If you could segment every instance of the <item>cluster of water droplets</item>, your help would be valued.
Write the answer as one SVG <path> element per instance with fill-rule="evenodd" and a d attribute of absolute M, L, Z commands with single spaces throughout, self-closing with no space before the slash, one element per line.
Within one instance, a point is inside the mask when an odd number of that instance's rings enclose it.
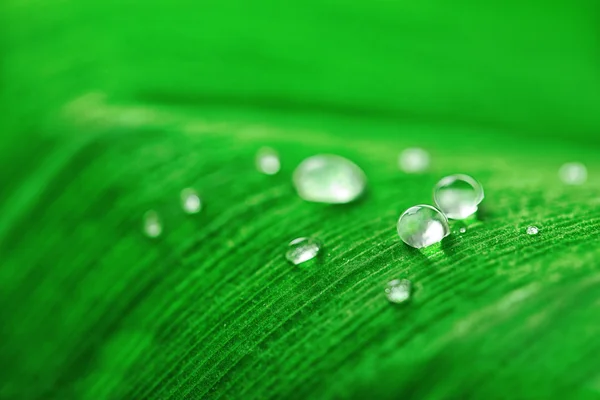
<path fill-rule="evenodd" d="M 433 187 L 433 202 L 435 206 L 423 204 L 411 207 L 401 214 L 396 225 L 398 235 L 403 242 L 412 247 L 421 249 L 440 242 L 451 233 L 449 220 L 461 221 L 470 218 L 476 214 L 485 196 L 482 185 L 469 175 L 455 174 L 443 178 Z M 365 173 L 355 163 L 341 156 L 329 154 L 319 154 L 307 158 L 301 162 L 293 172 L 292 183 L 299 197 L 310 202 L 333 204 L 345 204 L 355 201 L 364 194 L 367 182 Z M 298 265 L 316 259 L 322 251 L 323 244 L 319 239 L 312 237 L 299 237 L 289 243 L 285 256 L 291 264 Z M 403 151 L 398 158 L 398 167 L 408 174 L 424 173 L 429 167 L 431 160 L 428 152 L 419 148 L 410 148 Z M 258 171 L 266 175 L 275 175 L 281 170 L 281 164 L 278 152 L 270 147 L 263 147 L 256 153 L 255 166 Z M 393 303 L 403 303 L 408 301 L 412 294 L 412 282 L 406 279 L 395 279 L 387 283 L 385 293 L 388 300 Z M 585 183 L 587 176 L 587 170 L 583 164 L 575 162 L 564 164 L 559 170 L 559 177 L 567 185 L 579 185 Z M 181 209 L 188 214 L 197 214 L 203 209 L 203 202 L 197 191 L 192 188 L 185 188 L 180 192 Z M 157 239 L 163 232 L 163 223 L 158 211 L 150 210 L 143 215 L 143 230 L 146 236 Z M 537 235 L 541 230 L 533 225 L 527 227 L 525 231 L 527 235 Z M 463 234 L 467 232 L 467 225 L 459 225 L 453 232 Z"/>
<path fill-rule="evenodd" d="M 424 248 L 440 242 L 451 233 L 448 219 L 463 220 L 470 217 L 476 213 L 480 204 L 484 198 L 484 193 L 482 185 L 469 175 L 459 174 L 445 177 L 436 184 L 433 190 L 433 200 L 438 208 L 428 205 L 417 205 L 410 208 L 401 215 L 397 224 L 398 235 L 408 245 L 415 248 Z M 460 233 L 466 233 L 466 227 L 461 227 Z"/>

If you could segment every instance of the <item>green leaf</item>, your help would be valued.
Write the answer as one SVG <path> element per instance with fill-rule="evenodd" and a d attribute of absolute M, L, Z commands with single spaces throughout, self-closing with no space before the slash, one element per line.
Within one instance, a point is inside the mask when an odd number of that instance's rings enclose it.
<path fill-rule="evenodd" d="M 0 208 L 0 399 L 397 398 L 597 398 L 600 394 L 598 363 L 600 328 L 600 158 L 600 62 L 597 56 L 598 5 L 593 1 L 457 2 L 264 1 L 176 2 L 75 2 L 10 0 L 0 5 L 1 63 Z M 453 173 L 469 173 L 483 184 L 487 198 L 465 234 L 454 233 L 439 245 L 418 252 L 401 243 L 395 227 L 399 215 L 411 205 L 432 203 L 432 188 L 439 179 Z M 301 160 L 316 153 L 336 153 L 358 163 L 368 176 L 368 193 L 356 203 L 340 206 L 306 203 L 295 194 L 290 175 Z M 294 267 L 285 260 L 286 244 L 298 236 L 314 236 L 325 244 L 320 261 Z M 409 175 L 397 169 L 398 152 L 415 145 L 430 152 L 433 164 L 425 174 Z M 383 290 L 391 279 L 411 279 L 415 291 L 409 304 L 389 304 Z M 263 145 L 277 149 L 283 169 L 272 177 L 255 170 L 254 156 Z M 562 163 L 574 161 L 585 163 L 590 177 L 582 186 L 566 186 L 557 175 Z M 189 216 L 181 210 L 180 191 L 188 186 L 198 191 L 204 203 L 201 213 Z M 149 209 L 158 212 L 164 225 L 162 235 L 154 240 L 143 235 L 142 218 Z M 540 228 L 539 235 L 526 235 L 529 224 Z"/>

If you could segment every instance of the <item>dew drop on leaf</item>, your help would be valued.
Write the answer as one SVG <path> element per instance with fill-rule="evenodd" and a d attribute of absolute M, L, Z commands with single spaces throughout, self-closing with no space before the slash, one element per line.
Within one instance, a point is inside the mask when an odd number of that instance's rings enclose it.
<path fill-rule="evenodd" d="M 437 183 L 434 189 L 434 200 L 439 209 L 450 219 L 461 220 L 473 215 L 478 210 L 478 206 L 484 198 L 484 193 L 482 185 L 474 179 L 467 175 L 459 174 L 445 177 Z"/>
<path fill-rule="evenodd" d="M 450 234 L 450 230 L 447 218 L 437 209 L 428 205 L 417 205 L 406 210 L 399 219 L 397 225 L 397 232 L 401 239 L 408 245 L 415 248 L 423 248 L 439 242 Z"/>
<path fill-rule="evenodd" d="M 565 163 L 559 170 L 559 176 L 562 182 L 569 185 L 581 185 L 586 182 L 588 174 L 587 169 L 582 163 L 576 162 L 569 163 Z"/>
<path fill-rule="evenodd" d="M 202 203 L 201 199 L 198 194 L 195 190 L 190 188 L 182 189 L 181 196 L 181 201 L 182 207 L 185 212 L 189 214 L 194 214 L 199 213 L 202 207 Z"/>
<path fill-rule="evenodd" d="M 256 155 L 256 166 L 257 170 L 264 174 L 269 175 L 274 175 L 278 173 L 281 167 L 280 163 L 280 159 L 277 151 L 273 149 L 268 147 L 264 147 L 259 150 Z"/>
<path fill-rule="evenodd" d="M 428 169 L 430 162 L 430 157 L 427 151 L 420 148 L 408 148 L 403 151 L 400 155 L 398 161 L 400 169 L 407 173 L 420 173 L 425 171 Z"/>
<path fill-rule="evenodd" d="M 529 235 L 537 235 L 539 232 L 539 228 L 535 226 L 529 226 L 528 228 L 527 226 L 526 233 Z"/>
<path fill-rule="evenodd" d="M 294 172 L 293 177 L 293 183 L 299 196 L 307 201 L 334 204 L 339 204 L 348 203 L 358 198 L 364 191 L 366 184 L 366 177 L 364 173 L 356 164 L 345 158 L 334 155 L 317 155 L 308 158 L 301 162 Z"/>
<path fill-rule="evenodd" d="M 144 214 L 143 223 L 143 230 L 146 235 L 151 238 L 156 238 L 161 235 L 163 229 L 161 220 L 159 214 L 153 210 L 149 210 Z"/>
<path fill-rule="evenodd" d="M 412 285 L 410 281 L 406 279 L 396 279 L 389 282 L 388 283 L 385 291 L 387 299 L 392 303 L 399 304 L 405 302 L 410 299 L 412 289 Z"/>
<path fill-rule="evenodd" d="M 287 252 L 286 253 L 286 257 L 288 261 L 295 265 L 300 264 L 315 258 L 318 254 L 322 247 L 322 243 L 318 240 L 314 238 L 301 237 L 293 240 L 289 243 Z"/>

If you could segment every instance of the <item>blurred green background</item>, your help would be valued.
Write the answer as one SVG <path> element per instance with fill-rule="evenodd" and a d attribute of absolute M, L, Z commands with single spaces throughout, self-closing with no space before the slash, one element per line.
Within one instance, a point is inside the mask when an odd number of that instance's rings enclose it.
<path fill-rule="evenodd" d="M 447 398 L 600 398 L 600 244 L 600 3 L 590 0 L 477 2 L 473 1 L 219 1 L 179 2 L 6 0 L 0 4 L 0 214 L 0 399 Z M 399 214 L 412 205 L 431 202 L 431 187 L 443 176 L 459 172 L 473 175 L 486 187 L 485 211 L 464 235 L 451 235 L 442 246 L 422 253 L 402 245 L 394 229 Z M 336 207 L 302 202 L 291 187 L 291 172 L 303 158 L 323 151 L 347 156 L 363 168 L 369 179 L 368 195 L 356 204 Z M 302 268 L 289 266 L 284 257 L 287 243 L 297 236 L 320 237 L 326 249 L 322 264 Z M 427 174 L 406 176 L 396 165 L 399 152 L 414 145 L 427 149 L 433 158 Z M 408 277 L 416 285 L 412 303 L 401 308 L 388 304 L 383 291 L 387 280 Z M 265 144 L 279 151 L 283 170 L 274 177 L 262 175 L 254 169 L 255 152 Z M 558 180 L 558 168 L 569 160 L 585 163 L 590 176 L 584 185 L 570 188 Z M 206 207 L 196 216 L 186 216 L 179 207 L 179 192 L 187 186 L 198 189 Z M 142 217 L 149 208 L 160 212 L 165 232 L 155 241 L 141 234 Z M 542 229 L 534 238 L 523 233 L 533 223 Z"/>

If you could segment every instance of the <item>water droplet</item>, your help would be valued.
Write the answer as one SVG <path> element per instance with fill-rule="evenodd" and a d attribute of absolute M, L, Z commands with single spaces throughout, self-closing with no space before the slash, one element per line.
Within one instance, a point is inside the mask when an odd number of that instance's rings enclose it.
<path fill-rule="evenodd" d="M 484 198 L 484 193 L 482 185 L 474 179 L 467 175 L 459 174 L 445 177 L 437 183 L 434 189 L 434 201 L 439 208 L 448 218 L 457 220 L 464 219 L 472 215 L 478 210 L 478 206 Z"/>
<path fill-rule="evenodd" d="M 463 227 L 462 228 L 461 227 L 459 231 L 462 235 L 463 234 L 467 232 L 467 228 Z"/>
<path fill-rule="evenodd" d="M 162 231 L 162 225 L 160 217 L 158 213 L 153 210 L 149 210 L 144 214 L 143 223 L 143 228 L 144 232 L 148 237 L 152 238 L 156 238 L 161 235 Z"/>
<path fill-rule="evenodd" d="M 398 304 L 402 303 L 406 301 L 410 298 L 411 294 L 412 285 L 410 281 L 406 279 L 402 279 L 400 280 L 396 279 L 396 280 L 389 281 L 385 290 L 386 296 L 390 302 Z"/>
<path fill-rule="evenodd" d="M 438 210 L 432 206 L 424 205 L 419 205 L 410 208 L 403 213 L 399 219 L 397 225 L 397 231 L 401 239 L 410 246 L 416 248 L 423 248 L 439 242 L 450 234 L 450 230 L 447 218 Z"/>
<path fill-rule="evenodd" d="M 539 228 L 535 226 L 528 226 L 526 230 L 526 233 L 529 235 L 537 235 L 539 232 Z"/>
<path fill-rule="evenodd" d="M 295 170 L 293 176 L 293 183 L 300 197 L 308 201 L 335 204 L 339 204 L 348 203 L 358 198 L 364 191 L 366 184 L 366 177 L 364 173 L 356 164 L 345 158 L 334 155 L 317 155 L 305 159 Z"/>
<path fill-rule="evenodd" d="M 256 168 L 261 172 L 268 175 L 273 175 L 278 173 L 281 167 L 278 152 L 271 148 L 265 147 L 259 150 L 256 155 Z"/>
<path fill-rule="evenodd" d="M 563 183 L 570 185 L 580 185 L 586 182 L 588 174 L 587 169 L 582 163 L 576 162 L 572 162 L 570 163 L 566 163 L 562 165 L 559 171 L 559 176 Z"/>
<path fill-rule="evenodd" d="M 182 207 L 185 212 L 189 214 L 193 214 L 197 213 L 201 210 L 202 206 L 202 202 L 199 196 L 195 190 L 190 188 L 182 189 L 181 196 Z"/>
<path fill-rule="evenodd" d="M 312 259 L 316 257 L 321 249 L 322 245 L 320 241 L 316 239 L 312 238 L 301 237 L 293 240 L 289 243 L 289 247 L 286 253 L 286 257 L 288 261 L 295 265 L 303 263 Z"/>
<path fill-rule="evenodd" d="M 428 169 L 430 162 L 430 158 L 429 153 L 424 150 L 420 148 L 408 148 L 401 153 L 399 157 L 399 166 L 404 172 L 409 173 L 419 173 L 423 172 Z"/>

